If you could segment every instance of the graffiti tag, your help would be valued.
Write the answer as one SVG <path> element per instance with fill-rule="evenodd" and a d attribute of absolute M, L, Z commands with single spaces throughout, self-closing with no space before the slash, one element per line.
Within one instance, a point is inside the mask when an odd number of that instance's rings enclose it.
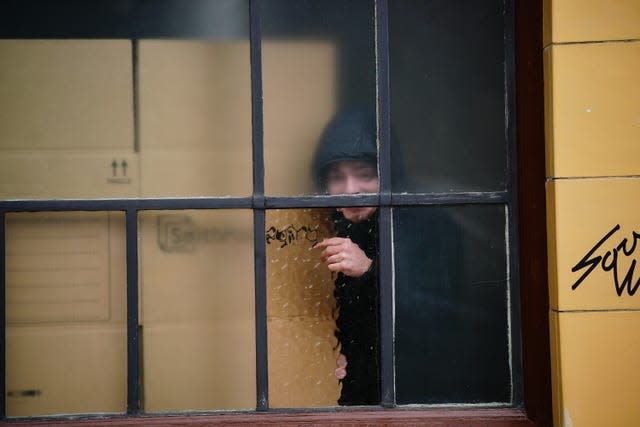
<path fill-rule="evenodd" d="M 282 229 L 278 229 L 272 225 L 266 232 L 266 243 L 269 244 L 273 241 L 279 242 L 281 249 L 299 240 L 306 240 L 310 242 L 314 245 L 318 243 L 319 239 L 318 226 L 314 227 L 304 226 L 297 228 L 292 225 L 290 225 Z"/>
<path fill-rule="evenodd" d="M 619 265 L 620 258 L 632 256 L 636 249 L 638 241 L 640 238 L 640 233 L 633 231 L 629 238 L 625 237 L 616 244 L 602 248 L 612 236 L 618 232 L 621 226 L 617 224 L 597 242 L 577 264 L 572 268 L 572 272 L 578 272 L 585 270 L 575 283 L 572 286 L 572 290 L 577 289 L 580 285 L 591 273 L 595 269 L 599 266 L 606 272 L 612 271 L 614 284 L 617 295 L 621 297 L 626 287 L 627 292 L 630 296 L 634 295 L 640 285 L 640 278 L 634 282 L 634 274 L 637 260 L 633 259 L 621 280 L 620 276 Z"/>

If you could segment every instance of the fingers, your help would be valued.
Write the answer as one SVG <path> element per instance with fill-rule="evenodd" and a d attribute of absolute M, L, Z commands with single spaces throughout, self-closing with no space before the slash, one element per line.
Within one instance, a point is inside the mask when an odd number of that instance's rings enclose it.
<path fill-rule="evenodd" d="M 340 353 L 336 361 L 336 366 L 340 368 L 346 368 L 347 364 L 347 359 L 345 355 L 341 353 Z"/>
<path fill-rule="evenodd" d="M 327 264 L 328 269 L 333 272 L 337 272 L 341 271 L 344 272 L 352 263 L 349 256 L 347 252 L 342 251 L 338 253 L 325 258 L 323 261 Z"/>
<path fill-rule="evenodd" d="M 339 238 L 336 237 L 323 240 L 314 247 L 323 249 L 320 255 L 321 261 L 326 264 L 328 269 L 332 272 L 341 272 L 352 277 L 359 277 L 365 273 L 370 266 L 372 261 L 366 255 L 362 249 L 348 238 Z"/>
<path fill-rule="evenodd" d="M 346 369 L 347 365 L 347 360 L 345 356 L 341 353 L 340 353 L 336 361 L 336 365 L 337 367 L 335 370 L 335 374 L 336 378 L 340 380 L 345 378 L 347 373 Z"/>
<path fill-rule="evenodd" d="M 333 237 L 331 238 L 326 238 L 324 239 L 320 242 L 315 245 L 314 248 L 317 248 L 324 249 L 331 246 L 339 245 L 345 242 L 346 241 L 350 241 L 350 239 L 346 238 Z"/>
<path fill-rule="evenodd" d="M 320 248 L 324 250 L 320 253 L 320 259 L 324 262 L 338 262 L 346 258 L 346 254 L 349 250 L 349 244 L 354 245 L 349 239 L 341 238 L 331 238 L 333 239 L 328 239 L 316 245 L 316 248 Z"/>
<path fill-rule="evenodd" d="M 344 261 L 347 257 L 345 252 L 341 251 L 336 254 L 326 257 L 323 261 L 329 264 L 338 263 Z"/>
<path fill-rule="evenodd" d="M 331 272 L 346 272 L 344 271 L 348 268 L 344 265 L 344 262 L 339 262 L 341 263 L 328 264 L 327 267 Z"/>

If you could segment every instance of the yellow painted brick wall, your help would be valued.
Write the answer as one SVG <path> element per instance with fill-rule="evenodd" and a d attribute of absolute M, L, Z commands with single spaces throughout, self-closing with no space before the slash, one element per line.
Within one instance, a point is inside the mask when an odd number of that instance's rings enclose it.
<path fill-rule="evenodd" d="M 640 272 L 636 265 L 640 257 L 640 103 L 640 0 L 599 1 L 593 0 L 546 0 L 544 4 L 545 19 L 544 38 L 546 144 L 550 306 L 554 426 L 640 426 L 640 371 L 637 366 L 640 344 Z"/>

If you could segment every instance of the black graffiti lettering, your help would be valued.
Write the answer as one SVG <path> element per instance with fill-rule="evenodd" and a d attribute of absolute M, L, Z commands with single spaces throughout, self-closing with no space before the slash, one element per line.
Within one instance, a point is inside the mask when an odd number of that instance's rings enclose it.
<path fill-rule="evenodd" d="M 586 269 L 578 279 L 572 286 L 572 290 L 575 290 L 591 273 L 595 269 L 600 265 L 603 271 L 607 272 L 612 271 L 614 284 L 616 292 L 619 297 L 623 295 L 625 288 L 630 296 L 634 295 L 640 286 L 640 279 L 634 282 L 634 276 L 637 260 L 632 260 L 630 265 L 621 282 L 620 281 L 619 269 L 620 253 L 626 257 L 633 255 L 638 245 L 638 240 L 640 240 L 640 233 L 633 231 L 631 241 L 625 237 L 619 243 L 608 250 L 602 256 L 595 253 L 621 228 L 618 223 L 601 239 L 591 249 L 571 270 L 573 272 L 579 272 Z"/>
<path fill-rule="evenodd" d="M 633 279 L 636 262 L 636 260 L 632 260 L 632 262 L 624 278 L 622 283 L 620 284 L 618 279 L 617 266 L 614 269 L 614 282 L 618 296 L 622 296 L 625 288 L 627 288 L 628 293 L 631 297 L 634 295 L 640 285 L 640 278 L 632 288 L 631 284 Z"/>
<path fill-rule="evenodd" d="M 318 227 L 302 226 L 298 229 L 292 225 L 289 225 L 282 229 L 278 229 L 274 226 L 272 226 L 266 231 L 265 238 L 267 244 L 270 244 L 274 241 L 279 242 L 281 249 L 299 240 L 306 240 L 310 242 L 314 245 L 318 243 L 319 237 Z"/>
<path fill-rule="evenodd" d="M 619 223 L 601 239 L 572 269 L 572 272 L 577 272 L 587 267 L 589 269 L 571 286 L 574 291 L 598 265 L 603 257 L 599 256 L 594 257 L 596 258 L 591 258 L 594 252 L 596 252 L 604 243 L 610 237 L 619 230 L 620 226 Z"/>
<path fill-rule="evenodd" d="M 296 238 L 297 234 L 290 227 L 282 232 L 283 237 L 286 244 L 291 244 L 294 240 L 295 242 Z M 284 240 L 279 240 L 282 241 Z"/>
<path fill-rule="evenodd" d="M 615 249 L 612 251 L 607 251 L 607 252 L 602 259 L 602 267 L 604 271 L 609 271 L 615 268 L 616 268 L 617 264 L 618 253 Z M 612 261 L 610 263 L 606 263 L 608 258 L 612 258 Z"/>
<path fill-rule="evenodd" d="M 635 231 L 633 231 L 632 236 L 633 238 L 631 247 L 628 251 L 626 247 L 628 242 L 626 238 L 622 240 L 621 245 L 620 243 L 619 247 L 622 246 L 622 250 L 625 255 L 625 256 L 629 256 L 633 254 L 636 248 L 638 240 L 640 239 L 640 234 Z"/>
<path fill-rule="evenodd" d="M 316 229 L 312 229 L 308 231 L 307 230 L 306 239 L 308 240 L 315 243 L 313 244 L 316 244 L 318 241 L 318 232 L 317 227 Z"/>

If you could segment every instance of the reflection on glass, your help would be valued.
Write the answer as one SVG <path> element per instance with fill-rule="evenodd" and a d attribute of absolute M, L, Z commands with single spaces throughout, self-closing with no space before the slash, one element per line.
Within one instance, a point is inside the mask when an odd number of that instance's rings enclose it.
<path fill-rule="evenodd" d="M 6 397 L 8 416 L 30 416 L 62 414 L 125 412 L 126 408 L 126 280 L 124 218 L 123 213 L 87 212 L 45 213 L 15 213 L 6 215 Z"/>
<path fill-rule="evenodd" d="M 452 2 L 445 0 L 425 1 L 411 0 L 393 0 L 389 5 L 390 90 L 392 138 L 392 167 L 402 171 L 393 171 L 393 191 L 400 192 L 496 191 L 505 189 L 506 176 L 504 32 L 503 2 L 499 0 L 485 1 L 480 8 L 477 1 L 469 0 Z M 404 180 L 398 172 L 404 172 Z"/>
<path fill-rule="evenodd" d="M 441 208 L 398 208 L 394 209 L 395 325 L 396 400 L 400 404 L 509 402 L 511 387 L 510 380 L 508 310 L 509 287 L 505 235 L 505 209 L 501 206 L 458 206 Z"/>
<path fill-rule="evenodd" d="M 267 211 L 267 276 L 269 360 L 269 394 L 271 407 L 310 407 L 379 404 L 379 349 L 377 259 L 377 216 L 375 208 L 360 208 L 277 210 Z M 351 209 L 370 212 L 356 218 L 347 213 Z"/>
<path fill-rule="evenodd" d="M 140 213 L 140 245 L 141 333 L 143 370 L 143 411 L 148 412 L 255 408 L 256 397 L 254 288 L 252 219 L 250 211 L 213 210 L 209 211 L 148 211 Z"/>
<path fill-rule="evenodd" d="M 265 187 L 266 193 L 289 195 L 312 193 L 316 191 L 311 173 L 314 151 L 327 124 L 337 112 L 354 105 L 375 105 L 375 70 L 374 53 L 373 2 L 360 0 L 347 2 L 336 0 L 319 2 L 307 0 L 276 0 L 263 3 L 263 34 L 262 53 L 264 108 Z"/>

